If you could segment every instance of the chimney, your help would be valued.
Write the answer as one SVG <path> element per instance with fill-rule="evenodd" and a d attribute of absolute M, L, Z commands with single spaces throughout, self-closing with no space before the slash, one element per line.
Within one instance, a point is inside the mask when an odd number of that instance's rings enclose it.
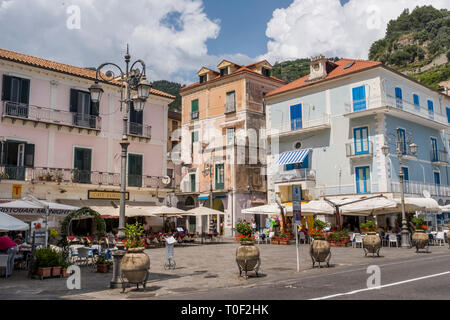
<path fill-rule="evenodd" d="M 310 74 L 307 80 L 307 81 L 311 81 L 321 79 L 326 77 L 327 75 L 327 59 L 322 55 L 321 55 L 311 58 L 310 65 Z"/>

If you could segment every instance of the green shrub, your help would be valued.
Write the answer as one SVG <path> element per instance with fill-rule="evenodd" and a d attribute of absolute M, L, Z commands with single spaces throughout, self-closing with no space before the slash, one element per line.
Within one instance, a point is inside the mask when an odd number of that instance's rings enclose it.
<path fill-rule="evenodd" d="M 36 250 L 35 255 L 34 267 L 37 268 L 41 268 L 52 267 L 61 266 L 64 262 L 60 253 L 55 251 L 50 248 L 43 248 Z"/>
<path fill-rule="evenodd" d="M 322 230 L 328 226 L 328 223 L 324 222 L 320 220 L 316 219 L 315 221 L 314 219 L 314 228 L 317 229 Z"/>
<path fill-rule="evenodd" d="M 240 234 L 244 235 L 248 235 L 253 233 L 253 231 L 251 227 L 248 223 L 244 222 L 241 222 L 236 225 L 236 231 Z"/>

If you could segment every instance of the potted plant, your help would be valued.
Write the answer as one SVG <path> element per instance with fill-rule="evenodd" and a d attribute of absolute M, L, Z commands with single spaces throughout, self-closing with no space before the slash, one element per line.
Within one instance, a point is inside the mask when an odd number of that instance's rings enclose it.
<path fill-rule="evenodd" d="M 105 254 L 103 253 L 99 255 L 96 262 L 97 268 L 97 272 L 102 273 L 107 273 L 109 272 L 109 268 L 112 263 L 112 261 L 108 260 Z"/>
<path fill-rule="evenodd" d="M 254 245 L 255 238 L 252 234 L 252 230 L 250 225 L 246 223 L 239 223 L 236 225 L 236 229 L 239 234 L 236 238 L 236 241 L 239 241 L 240 245 L 236 250 L 236 261 L 238 265 L 240 277 L 243 271 L 245 274 L 245 278 L 248 278 L 247 271 L 255 271 L 257 276 L 260 263 L 260 255 L 259 248 Z"/>
<path fill-rule="evenodd" d="M 48 181 L 49 182 L 53 180 L 53 176 L 49 171 L 45 176 L 45 181 Z"/>
<path fill-rule="evenodd" d="M 77 183 L 79 178 L 79 169 L 76 168 L 72 170 L 72 181 L 73 183 Z"/>
<path fill-rule="evenodd" d="M 67 270 L 71 265 L 70 263 L 63 261 L 61 264 L 62 269 L 61 274 L 61 276 L 65 278 L 70 276 L 70 273 L 67 272 Z"/>
<path fill-rule="evenodd" d="M 289 235 L 286 233 L 281 233 L 279 236 L 279 244 L 286 245 L 290 244 L 289 243 Z"/>
<path fill-rule="evenodd" d="M 0 172 L 0 181 L 3 179 L 9 179 L 9 175 L 5 172 Z"/>
<path fill-rule="evenodd" d="M 45 179 L 45 174 L 41 174 L 36 177 L 37 181 L 44 181 Z"/>
<path fill-rule="evenodd" d="M 425 231 L 427 230 L 427 226 L 424 222 L 424 217 L 415 217 L 411 220 L 414 225 L 414 232 L 412 236 L 412 240 L 413 244 L 416 248 L 416 252 L 419 252 L 419 249 L 424 249 L 428 244 L 429 239 L 428 236 Z M 427 247 L 427 251 L 428 253 L 428 249 Z"/>
<path fill-rule="evenodd" d="M 371 219 L 360 225 L 360 229 L 362 233 L 366 234 L 366 235 L 363 240 L 363 244 L 362 246 L 365 253 L 365 256 L 367 256 L 367 253 L 372 253 L 372 257 L 376 253 L 378 257 L 381 246 L 381 238 L 375 234 L 377 230 L 375 220 Z"/>
<path fill-rule="evenodd" d="M 39 276 L 41 280 L 45 278 L 51 277 L 52 273 L 52 268 L 55 261 L 54 260 L 54 253 L 55 253 L 52 249 L 48 248 L 42 248 L 35 251 L 35 257 L 33 269 L 34 269 L 34 273 Z"/>
<path fill-rule="evenodd" d="M 326 239 L 326 235 L 325 234 L 324 229 L 327 225 L 327 223 L 319 220 L 314 220 L 314 227 L 308 233 L 310 237 L 314 239 L 310 245 L 310 254 L 314 268 L 315 263 L 318 262 L 320 267 L 320 262 L 326 262 L 329 267 L 329 261 L 331 257 L 330 244 Z"/>
<path fill-rule="evenodd" d="M 60 170 L 58 170 L 55 175 L 55 181 L 59 183 L 62 182 L 63 178 L 63 172 Z"/>
<path fill-rule="evenodd" d="M 124 241 L 124 245 L 126 249 L 126 253 L 121 261 L 120 267 L 125 278 L 131 283 L 145 283 L 148 278 L 148 272 L 150 265 L 150 258 L 144 251 L 146 244 L 141 238 L 143 233 L 143 226 L 137 222 L 134 224 L 126 224 L 125 232 L 126 238 Z"/>

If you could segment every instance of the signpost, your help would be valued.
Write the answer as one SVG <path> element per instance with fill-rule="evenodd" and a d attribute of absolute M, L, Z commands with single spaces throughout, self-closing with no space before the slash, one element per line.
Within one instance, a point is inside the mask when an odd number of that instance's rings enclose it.
<path fill-rule="evenodd" d="M 301 186 L 297 185 L 293 185 L 292 188 L 293 211 L 293 224 L 295 228 L 296 243 L 297 263 L 297 272 L 299 272 L 299 253 L 298 232 L 298 226 L 301 226 L 301 197 L 302 191 Z"/>

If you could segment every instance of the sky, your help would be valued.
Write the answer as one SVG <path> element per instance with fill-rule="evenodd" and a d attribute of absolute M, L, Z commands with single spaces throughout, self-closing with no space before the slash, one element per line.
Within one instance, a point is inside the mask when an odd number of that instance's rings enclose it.
<path fill-rule="evenodd" d="M 264 59 L 271 63 L 299 58 L 309 58 L 320 54 L 359 59 L 367 59 L 370 46 L 373 42 L 383 37 L 389 20 L 394 19 L 406 8 L 413 10 L 415 6 L 432 5 L 436 8 L 450 9 L 450 1 L 444 0 L 197 0 L 0 0 L 0 48 L 11 50 L 81 67 L 96 67 L 107 60 L 124 66 L 123 56 L 128 42 L 132 58 L 145 60 L 149 81 L 165 79 L 186 84 L 197 81 L 196 73 L 203 66 L 214 68 L 225 58 L 239 64 L 248 64 Z"/>

